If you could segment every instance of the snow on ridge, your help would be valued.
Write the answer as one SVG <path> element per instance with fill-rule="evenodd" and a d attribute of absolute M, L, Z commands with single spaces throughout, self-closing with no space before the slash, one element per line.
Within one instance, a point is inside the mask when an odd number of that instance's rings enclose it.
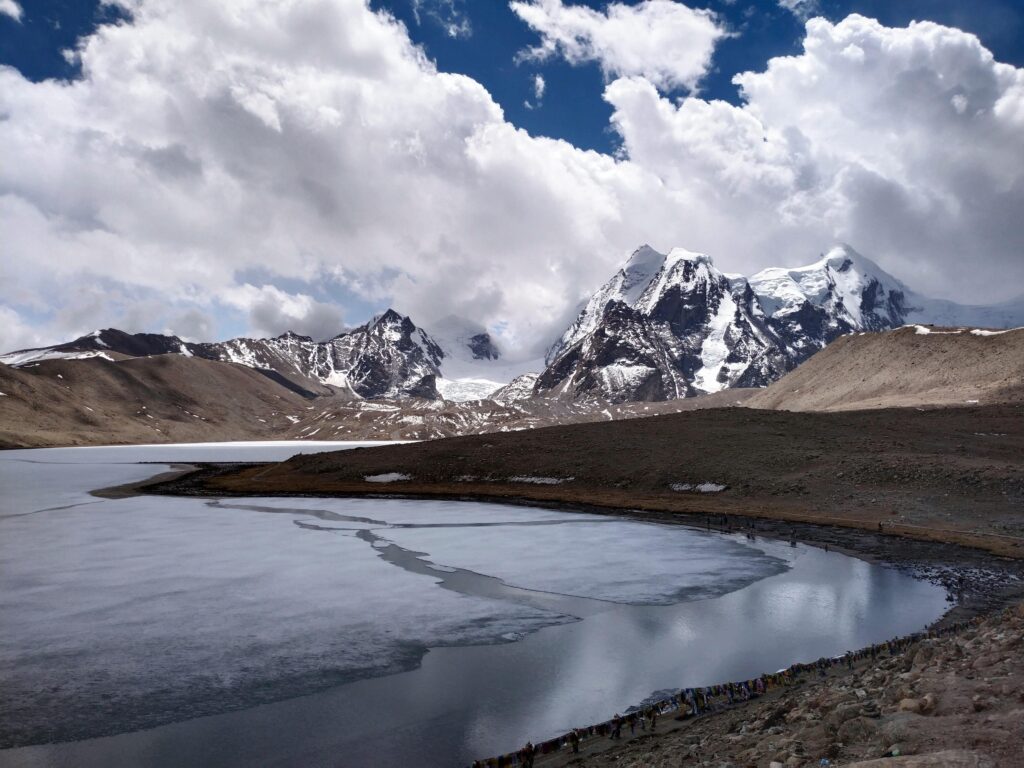
<path fill-rule="evenodd" d="M 1024 330 L 1024 328 L 1017 328 L 1001 330 L 977 329 L 971 329 L 970 334 L 975 336 L 984 337 L 998 336 L 1013 331 L 1017 331 Z"/>
<path fill-rule="evenodd" d="M 561 478 L 555 477 L 533 476 L 514 476 L 507 479 L 511 482 L 535 484 L 540 485 L 557 485 L 572 481 L 576 478 L 572 477 Z"/>
<path fill-rule="evenodd" d="M 735 317 L 737 306 L 731 292 L 727 291 L 722 294 L 717 312 L 709 323 L 708 334 L 703 340 L 700 353 L 702 368 L 694 375 L 693 386 L 708 393 L 718 392 L 725 386 L 719 379 L 719 375 L 730 353 L 730 349 L 726 343 L 726 335 Z"/>
<path fill-rule="evenodd" d="M 379 474 L 364 476 L 362 480 L 372 483 L 391 483 L 411 480 L 412 476 L 408 474 L 396 472 L 388 472 Z"/>
<path fill-rule="evenodd" d="M 80 360 L 98 358 L 104 359 L 111 362 L 115 362 L 111 356 L 104 352 L 91 350 L 87 351 L 65 352 L 57 351 L 50 348 L 43 348 L 10 353 L 0 356 L 0 361 L 13 367 L 21 367 L 31 363 L 36 363 L 49 360 Z"/>

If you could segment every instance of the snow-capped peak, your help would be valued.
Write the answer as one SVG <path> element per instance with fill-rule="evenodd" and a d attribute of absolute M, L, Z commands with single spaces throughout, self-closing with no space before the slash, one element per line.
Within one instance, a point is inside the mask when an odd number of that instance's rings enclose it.
<path fill-rule="evenodd" d="M 799 312 L 806 303 L 824 309 L 837 321 L 849 325 L 851 329 L 876 329 L 901 325 L 908 310 L 907 301 L 911 294 L 904 284 L 849 246 L 842 244 L 832 248 L 817 261 L 807 266 L 792 268 L 768 268 L 754 275 L 749 281 L 767 316 L 780 318 Z"/>

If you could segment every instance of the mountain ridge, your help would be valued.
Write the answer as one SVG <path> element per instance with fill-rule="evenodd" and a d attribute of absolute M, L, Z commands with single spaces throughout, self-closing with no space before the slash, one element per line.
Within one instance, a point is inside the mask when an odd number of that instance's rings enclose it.
<path fill-rule="evenodd" d="M 289 330 L 273 338 L 240 337 L 220 342 L 187 342 L 176 336 L 102 329 L 65 343 L 0 355 L 0 361 L 18 367 L 53 359 L 103 358 L 110 360 L 166 354 L 177 354 L 240 364 L 254 369 L 306 397 L 337 394 L 352 399 L 419 399 L 461 402 L 491 398 L 520 400 L 530 397 L 617 402 L 672 400 L 737 388 L 768 386 L 842 334 L 879 331 L 916 323 L 1003 328 L 1024 324 L 1024 298 L 990 306 L 974 306 L 923 297 L 848 245 L 838 245 L 805 267 L 768 267 L 749 277 L 721 272 L 708 255 L 677 247 L 663 254 L 644 244 L 583 304 L 576 318 L 548 348 L 545 359 L 511 364 L 483 326 L 452 314 L 435 322 L 431 332 L 391 308 L 322 342 Z"/>

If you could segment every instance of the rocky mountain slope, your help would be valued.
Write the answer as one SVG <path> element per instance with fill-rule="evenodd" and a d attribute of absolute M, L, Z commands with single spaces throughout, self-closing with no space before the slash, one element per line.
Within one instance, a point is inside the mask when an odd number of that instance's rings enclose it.
<path fill-rule="evenodd" d="M 289 332 L 271 339 L 236 338 L 224 342 L 194 343 L 159 334 L 128 334 L 115 329 L 99 330 L 68 343 L 44 348 L 24 350 L 0 356 L 0 362 L 22 368 L 45 360 L 102 358 L 111 361 L 127 358 L 171 354 L 239 364 L 258 371 L 308 397 L 340 393 L 349 397 L 369 399 L 408 398 L 439 399 L 438 382 L 444 380 L 453 391 L 459 382 L 443 378 L 442 366 L 451 360 L 463 370 L 470 361 L 496 362 L 501 355 L 485 330 L 461 333 L 458 319 L 450 318 L 445 327 L 448 334 L 444 347 L 410 319 L 390 309 L 365 324 L 323 342 Z M 502 381 L 488 381 L 482 387 L 487 395 L 502 385 Z M 469 399 L 456 390 L 450 399 Z M 479 386 L 467 395 L 481 395 Z"/>
<path fill-rule="evenodd" d="M 617 401 L 667 399 L 717 391 L 734 386 L 765 387 L 835 339 L 849 333 L 893 329 L 908 323 L 948 323 L 1000 328 L 1024 325 L 1024 300 L 990 307 L 968 306 L 922 297 L 845 244 L 832 249 L 814 264 L 794 269 L 776 268 L 764 270 L 749 278 L 721 273 L 706 255 L 675 249 L 664 255 L 645 245 L 636 251 L 623 268 L 593 295 L 575 321 L 549 351 L 546 368 L 536 381 L 535 392 L 577 399 L 599 397 Z"/>
<path fill-rule="evenodd" d="M 676 248 L 665 256 L 645 246 L 635 252 L 625 266 L 591 298 L 574 323 L 552 347 L 547 358 L 548 366 L 536 381 L 535 392 L 563 395 L 573 399 L 598 397 L 614 401 L 675 399 L 737 387 L 761 387 L 779 377 L 791 364 L 780 339 L 770 327 L 747 281 L 729 278 L 715 268 L 709 257 Z"/>
<path fill-rule="evenodd" d="M 747 403 L 750 407 L 805 411 L 840 410 L 905 406 L 1024 403 L 1024 329 L 997 331 L 917 325 L 880 333 L 860 333 L 841 337 L 777 382 L 753 396 Z"/>

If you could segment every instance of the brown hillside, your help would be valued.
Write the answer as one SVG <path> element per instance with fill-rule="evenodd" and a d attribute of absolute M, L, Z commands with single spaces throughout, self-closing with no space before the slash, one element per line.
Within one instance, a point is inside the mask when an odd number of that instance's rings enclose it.
<path fill-rule="evenodd" d="M 83 360 L 52 360 L 22 370 L 0 365 L 0 445 L 16 446 L 183 442 L 212 440 L 273 439 L 292 425 L 285 415 L 301 412 L 309 401 L 250 368 L 171 354 L 113 362 L 99 358 Z"/>
<path fill-rule="evenodd" d="M 820 410 L 825 411 L 937 405 L 955 405 L 1024 402 L 1024 328 L 1001 332 L 917 326 L 881 333 L 857 334 L 840 337 L 783 378 L 747 401 L 748 407 L 800 411 Z"/>

